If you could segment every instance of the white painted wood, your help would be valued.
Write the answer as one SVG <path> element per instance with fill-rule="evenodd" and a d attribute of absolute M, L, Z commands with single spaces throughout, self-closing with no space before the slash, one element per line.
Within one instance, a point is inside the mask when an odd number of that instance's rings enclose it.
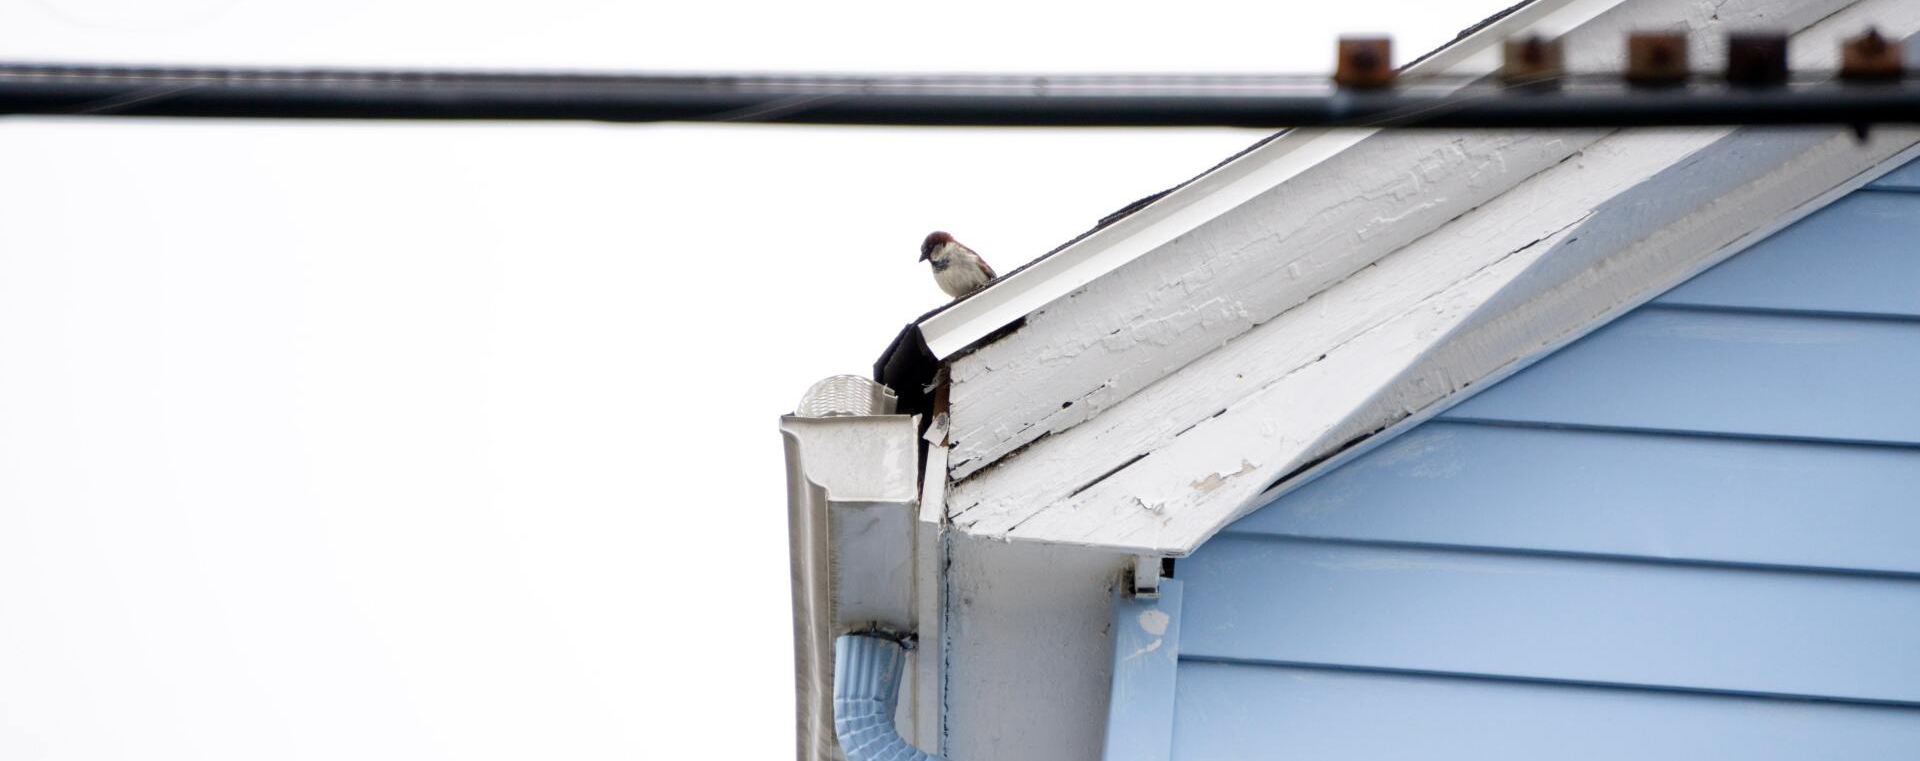
<path fill-rule="evenodd" d="M 1106 721 L 1112 659 L 1110 633 L 1112 593 L 1123 577 L 1131 556 L 1079 548 L 1005 542 L 952 534 L 948 573 L 947 688 L 945 757 L 970 761 L 1095 761 L 1099 756 Z"/>
<path fill-rule="evenodd" d="M 1327 355 L 1265 384 L 1257 395 L 1172 439 L 1150 456 L 1125 467 L 1076 494 L 1052 500 L 994 499 L 982 509 L 955 515 L 955 524 L 967 532 L 1010 538 L 1128 548 L 1132 551 L 1183 554 L 1220 527 L 1243 499 L 1255 493 L 1297 459 L 1348 410 L 1355 409 L 1424 350 L 1432 335 L 1459 319 L 1521 267 L 1511 257 L 1463 287 L 1438 295 L 1404 317 L 1374 326 Z M 1005 465 L 1023 466 L 1017 459 Z"/>
<path fill-rule="evenodd" d="M 1247 331 L 1301 306 L 1302 302 L 1593 143 L 1603 132 L 1342 133 L 1301 131 L 1273 143 L 1294 151 L 1272 171 L 1244 169 L 1260 150 L 1181 190 L 1208 193 L 1215 183 L 1240 183 L 1203 204 L 1179 207 L 1179 224 L 1151 214 L 1173 215 L 1176 204 L 1158 203 L 1069 250 L 1111 240 L 1114 247 L 1152 246 L 1151 254 L 1133 253 L 1103 276 L 1027 315 L 1026 327 L 952 361 L 952 477 L 964 478 L 1044 436 L 1071 429 Z M 1762 26 L 1800 29 L 1847 3 L 1843 1 L 1731 0 L 1720 3 L 1631 0 L 1602 10 L 1583 6 L 1567 39 L 1573 67 L 1589 69 L 1617 67 L 1624 33 L 1631 28 L 1680 25 L 1702 30 Z M 1720 55 L 1718 37 L 1701 33 L 1694 38 L 1694 57 L 1710 66 Z M 1461 53 L 1460 70 L 1492 61 Z"/>
<path fill-rule="evenodd" d="M 1231 518 L 1275 478 L 1358 437 L 1434 403 L 1462 387 L 1691 272 L 1751 233 L 1897 153 L 1917 139 L 1914 133 L 1884 131 L 1864 147 L 1837 133 L 1773 133 L 1704 130 L 1617 134 L 1589 148 L 1583 157 L 1554 167 L 1323 293 L 1319 303 L 1294 310 L 1117 405 L 1089 426 L 1075 427 L 1033 444 L 1017 456 L 956 485 L 949 499 L 955 526 L 975 534 L 1178 554 L 1192 548 Z M 1836 37 L 1857 32 L 1867 19 L 1903 33 L 1920 25 L 1919 10 L 1886 0 L 1868 0 L 1796 37 L 1796 57 L 1806 64 L 1830 63 Z M 1434 291 L 1442 269 L 1409 275 L 1416 262 L 1438 269 L 1449 258 L 1475 260 L 1476 269 Z M 1304 366 L 1287 366 L 1318 350 Z"/>
<path fill-rule="evenodd" d="M 1082 239 L 921 322 L 922 333 L 935 357 L 944 359 L 997 330 L 1175 238 L 1371 134 L 1373 130 L 1354 130 L 1331 134 L 1323 130 L 1299 130 L 1261 146 L 1205 174 L 1139 212 Z M 1538 0 L 1408 68 L 1405 76 L 1490 73 L 1497 67 L 1500 41 L 1520 30 L 1533 28 L 1555 33 L 1579 27 L 1591 18 L 1620 4 L 1624 0 Z"/>
<path fill-rule="evenodd" d="M 945 506 L 947 449 L 944 443 L 944 423 L 937 418 L 925 437 L 930 441 L 924 465 L 921 494 L 914 534 L 914 601 L 918 646 L 910 655 L 910 667 L 901 688 L 907 697 L 901 704 L 910 710 L 899 723 L 906 738 L 916 747 L 941 753 L 942 697 L 944 690 L 944 599 L 946 555 Z"/>
<path fill-rule="evenodd" d="M 1255 326 L 1272 320 L 1311 296 L 1567 155 L 1601 132 L 1568 135 L 1487 131 L 1455 134 L 1395 133 L 1374 136 L 1361 145 L 1315 165 L 1259 199 L 1212 220 L 1186 236 L 1028 317 L 1027 326 L 952 363 L 953 476 L 963 478 L 1045 433 L 1057 434 L 1097 415 L 1160 378 Z"/>
<path fill-rule="evenodd" d="M 1309 300 L 1305 306 L 1280 317 L 1123 402 L 1091 422 L 1036 443 L 1014 459 L 956 485 L 949 507 L 957 526 L 980 533 L 1034 536 L 1048 524 L 1021 526 L 1024 521 L 1142 453 L 1163 448 L 1230 405 L 1278 379 L 1305 370 L 1325 375 L 1325 362 L 1345 363 L 1360 350 L 1378 350 L 1384 331 L 1400 330 L 1407 338 L 1397 350 L 1398 362 L 1411 362 L 1448 320 L 1462 319 L 1532 256 L 1545 251 L 1553 241 L 1541 240 L 1567 231 L 1596 206 L 1707 143 L 1707 137 L 1691 134 L 1623 135 L 1605 140 L 1511 194 L 1494 201 Z M 1347 386 L 1345 403 L 1323 395 L 1307 410 L 1265 424 L 1273 430 L 1303 426 L 1313 413 L 1336 420 L 1364 400 L 1370 389 Z M 1237 459 L 1218 472 L 1231 473 L 1244 468 Z"/>

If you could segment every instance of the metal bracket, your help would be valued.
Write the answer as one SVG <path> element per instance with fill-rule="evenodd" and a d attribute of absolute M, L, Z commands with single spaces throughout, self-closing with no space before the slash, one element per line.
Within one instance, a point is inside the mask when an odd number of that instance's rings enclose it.
<path fill-rule="evenodd" d="M 1131 576 L 1132 596 L 1139 598 L 1158 598 L 1160 591 L 1160 583 L 1162 579 L 1163 558 L 1151 555 L 1136 555 L 1133 559 Z"/>

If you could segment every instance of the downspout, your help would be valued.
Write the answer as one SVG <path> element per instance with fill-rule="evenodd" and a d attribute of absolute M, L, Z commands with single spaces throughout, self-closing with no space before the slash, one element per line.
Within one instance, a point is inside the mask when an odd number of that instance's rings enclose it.
<path fill-rule="evenodd" d="M 833 704 L 835 730 L 841 749 L 849 761 L 945 761 L 939 757 L 913 747 L 898 732 L 894 723 L 901 677 L 906 650 L 899 640 L 876 634 L 847 634 L 836 638 Z"/>
<path fill-rule="evenodd" d="M 914 699 L 902 711 L 898 697 L 912 634 L 926 627 L 928 636 L 937 638 L 938 622 L 922 621 L 920 590 L 931 586 L 938 531 L 928 531 L 919 512 L 922 437 L 919 416 L 896 414 L 896 398 L 883 386 L 856 376 L 835 376 L 810 388 L 795 413 L 780 420 L 786 445 L 794 612 L 797 761 L 938 761 L 938 757 L 916 750 L 895 727 L 896 711 L 901 711 L 915 731 L 927 733 L 929 713 L 939 711 L 928 684 L 937 684 L 938 662 L 916 657 Z"/>

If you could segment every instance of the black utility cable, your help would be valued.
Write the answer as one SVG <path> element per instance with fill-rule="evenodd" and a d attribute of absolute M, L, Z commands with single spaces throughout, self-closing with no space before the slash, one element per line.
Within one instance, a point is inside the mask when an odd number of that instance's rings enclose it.
<path fill-rule="evenodd" d="M 1192 127 L 1221 126 L 1265 128 L 1347 126 L 1486 128 L 1920 124 L 1920 79 L 1850 84 L 1807 73 L 1776 88 L 1733 87 L 1710 77 L 1667 88 L 1632 88 L 1613 76 L 1573 75 L 1553 82 L 1554 88 L 1508 87 L 1483 79 L 1405 77 L 1391 89 L 1337 90 L 1320 77 L 1273 75 L 998 76 L 666 76 L 347 70 L 233 69 L 0 64 L 0 114 L 305 119 L 529 120 L 655 121 L 922 126 Z"/>

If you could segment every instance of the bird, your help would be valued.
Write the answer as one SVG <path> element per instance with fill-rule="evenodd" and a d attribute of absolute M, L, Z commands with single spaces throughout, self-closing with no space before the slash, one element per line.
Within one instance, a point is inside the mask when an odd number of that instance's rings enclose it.
<path fill-rule="evenodd" d="M 921 246 L 920 260 L 929 262 L 936 282 L 945 293 L 956 299 L 984 287 L 989 281 L 996 277 L 994 270 L 973 250 L 957 241 L 948 232 L 936 231 L 927 236 Z"/>

